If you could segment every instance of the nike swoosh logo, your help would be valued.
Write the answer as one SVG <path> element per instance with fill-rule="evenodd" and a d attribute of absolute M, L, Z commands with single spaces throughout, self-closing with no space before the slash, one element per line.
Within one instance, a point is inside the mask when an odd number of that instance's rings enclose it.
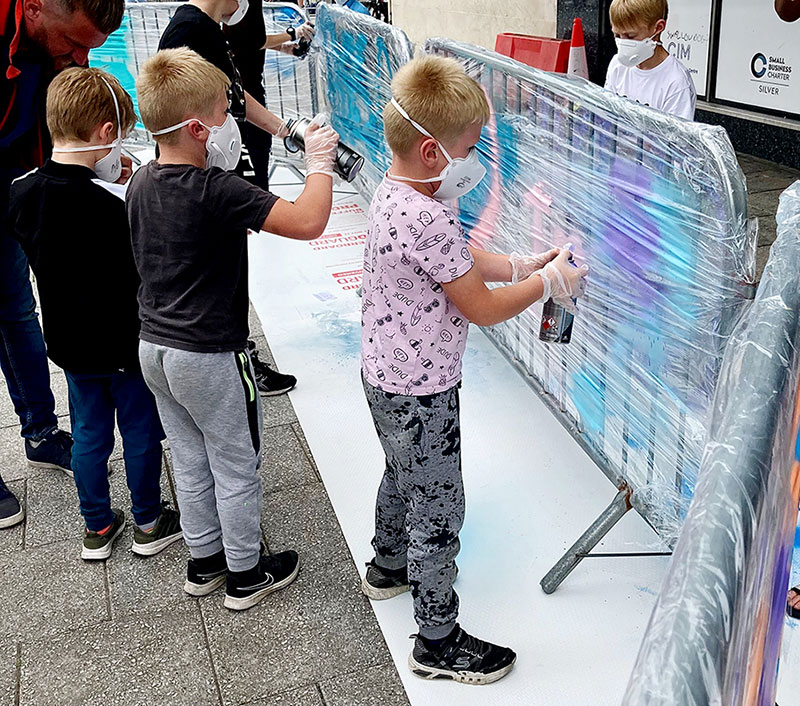
<path fill-rule="evenodd" d="M 257 584 L 250 586 L 242 587 L 238 590 L 246 591 L 257 590 L 262 588 L 266 588 L 270 586 L 275 582 L 272 576 L 269 576 L 269 579 Z"/>

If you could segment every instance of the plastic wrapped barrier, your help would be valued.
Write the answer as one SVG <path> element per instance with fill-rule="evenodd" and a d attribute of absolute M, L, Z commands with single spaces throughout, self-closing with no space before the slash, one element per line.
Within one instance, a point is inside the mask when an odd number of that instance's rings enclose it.
<path fill-rule="evenodd" d="M 709 441 L 703 457 L 697 489 L 661 593 L 653 613 L 624 702 L 625 706 L 775 705 L 775 682 L 797 508 L 791 475 L 797 435 L 800 304 L 800 181 L 782 194 L 778 214 L 778 234 L 753 306 L 737 327 L 726 350 L 712 413 Z"/>
<path fill-rule="evenodd" d="M 616 97 L 588 83 L 532 69 L 489 51 L 439 38 L 428 42 L 424 50 L 457 58 L 485 89 L 494 112 L 478 147 L 488 178 L 457 205 L 472 242 L 493 251 L 525 253 L 574 242 L 577 257 L 592 264 L 589 292 L 576 319 L 572 342 L 566 347 L 539 342 L 540 306 L 490 331 L 493 339 L 534 383 L 612 481 L 625 480 L 634 490 L 633 503 L 668 543 L 674 542 L 693 491 L 722 354 L 730 331 L 753 292 L 755 236 L 747 227 L 745 182 L 724 129 L 685 122 Z M 405 61 L 405 50 L 393 59 L 382 52 L 407 43 L 401 31 L 345 11 L 320 7 L 316 46 L 325 69 L 320 89 L 327 102 L 349 118 L 333 120 L 343 140 L 375 162 L 372 178 L 364 182 L 367 198 L 389 161 L 379 125 L 394 69 Z"/>

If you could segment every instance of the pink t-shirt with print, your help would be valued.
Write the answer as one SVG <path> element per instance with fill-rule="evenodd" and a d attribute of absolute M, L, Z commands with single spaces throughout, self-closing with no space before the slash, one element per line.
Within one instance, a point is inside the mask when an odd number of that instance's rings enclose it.
<path fill-rule="evenodd" d="M 451 388 L 461 380 L 461 364 L 466 344 L 468 321 L 448 298 L 441 285 L 462 276 L 471 269 L 474 263 L 458 218 L 445 204 L 419 193 L 407 184 L 384 177 L 373 198 L 369 211 L 363 273 L 362 318 L 362 369 L 367 382 L 383 391 L 414 396 L 434 394 Z"/>

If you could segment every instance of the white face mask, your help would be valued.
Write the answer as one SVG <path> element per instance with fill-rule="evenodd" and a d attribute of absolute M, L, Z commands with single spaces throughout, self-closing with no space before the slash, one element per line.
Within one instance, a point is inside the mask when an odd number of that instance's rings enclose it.
<path fill-rule="evenodd" d="M 475 147 L 471 148 L 466 158 L 452 158 L 437 139 L 437 143 L 448 163 L 441 173 L 436 177 L 423 180 L 397 176 L 389 174 L 391 178 L 399 181 L 421 183 L 428 183 L 441 182 L 433 195 L 436 199 L 445 201 L 457 199 L 463 196 L 473 189 L 485 176 L 486 170 L 480 162 Z M 411 118 L 393 97 L 391 102 L 395 109 L 422 134 L 435 140 L 431 134 Z"/>
<path fill-rule="evenodd" d="M 656 47 L 662 43 L 657 41 L 652 38 L 641 40 L 624 39 L 618 38 L 616 40 L 618 51 L 617 57 L 621 64 L 626 67 L 634 67 L 649 59 L 654 55 Z"/>
<path fill-rule="evenodd" d="M 222 18 L 223 23 L 229 26 L 234 25 L 241 21 L 247 12 L 249 5 L 249 0 L 238 0 L 238 8 L 232 15 Z"/>
<path fill-rule="evenodd" d="M 238 125 L 232 115 L 228 114 L 224 123 L 219 126 L 208 126 L 196 118 L 190 118 L 177 124 L 152 133 L 155 136 L 161 135 L 175 131 L 195 121 L 202 125 L 210 132 L 206 142 L 206 158 L 205 167 L 210 168 L 215 166 L 227 171 L 233 170 L 239 162 L 242 148 L 242 140 Z"/>
<path fill-rule="evenodd" d="M 110 152 L 95 163 L 94 170 L 98 178 L 108 182 L 115 182 L 120 178 L 122 170 L 121 158 L 122 150 L 122 140 L 119 105 L 115 92 L 107 81 L 101 77 L 111 93 L 114 103 L 117 125 L 117 139 L 110 144 L 92 146 L 68 148 L 53 148 L 53 153 L 74 153 L 104 150 L 110 148 Z"/>

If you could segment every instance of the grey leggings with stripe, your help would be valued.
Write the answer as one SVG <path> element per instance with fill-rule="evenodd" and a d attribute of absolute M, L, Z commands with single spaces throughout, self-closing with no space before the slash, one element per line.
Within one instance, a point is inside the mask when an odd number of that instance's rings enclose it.
<path fill-rule="evenodd" d="M 262 536 L 260 525 L 262 486 L 258 471 L 261 461 L 261 405 L 248 352 L 202 353 L 190 352 L 141 341 L 139 353 L 143 375 L 155 398 L 160 418 L 171 447 L 177 493 L 184 537 L 193 559 L 211 556 L 224 548 L 230 571 L 243 571 L 254 567 L 258 561 Z"/>

